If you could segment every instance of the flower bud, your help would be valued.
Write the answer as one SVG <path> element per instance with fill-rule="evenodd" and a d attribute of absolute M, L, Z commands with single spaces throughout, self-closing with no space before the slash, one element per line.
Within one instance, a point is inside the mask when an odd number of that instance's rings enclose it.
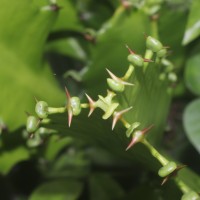
<path fill-rule="evenodd" d="M 47 118 L 48 116 L 48 104 L 44 101 L 41 101 L 37 102 L 35 107 L 35 111 L 37 114 L 39 118 L 44 119 L 42 118 Z"/>

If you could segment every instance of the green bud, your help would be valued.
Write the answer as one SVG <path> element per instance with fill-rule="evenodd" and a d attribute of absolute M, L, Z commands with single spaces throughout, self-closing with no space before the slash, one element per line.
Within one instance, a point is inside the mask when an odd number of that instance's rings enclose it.
<path fill-rule="evenodd" d="M 70 100 L 70 104 L 72 109 L 73 115 L 77 116 L 78 115 L 80 114 L 81 110 L 81 106 L 80 99 L 77 97 L 72 97 Z"/>
<path fill-rule="evenodd" d="M 133 65 L 137 66 L 142 67 L 144 63 L 144 61 L 142 57 L 136 54 L 129 54 L 128 57 L 128 61 L 132 63 Z"/>
<path fill-rule="evenodd" d="M 35 111 L 37 114 L 39 118 L 44 119 L 42 118 L 47 118 L 48 116 L 48 104 L 47 103 L 43 101 L 38 101 L 40 102 L 37 102 L 35 107 Z"/>
<path fill-rule="evenodd" d="M 172 173 L 177 167 L 176 163 L 174 162 L 168 162 L 167 164 L 159 169 L 158 174 L 160 177 L 165 177 Z"/>
<path fill-rule="evenodd" d="M 146 44 L 147 48 L 153 51 L 154 52 L 156 52 L 160 51 L 163 47 L 162 43 L 158 40 L 150 36 L 148 36 L 146 40 Z"/>
<path fill-rule="evenodd" d="M 193 191 L 191 191 L 187 193 L 182 196 L 181 200 L 199 200 L 200 199 L 199 195 L 195 192 Z"/>
<path fill-rule="evenodd" d="M 129 138 L 132 133 L 140 124 L 139 122 L 134 122 L 136 123 L 131 124 L 129 128 L 127 129 L 126 134 L 127 138 L 128 136 Z"/>
<path fill-rule="evenodd" d="M 116 92 L 123 92 L 125 87 L 124 88 L 124 84 L 122 82 L 118 81 L 108 78 L 107 81 L 108 84 L 111 89 Z"/>
<path fill-rule="evenodd" d="M 32 133 L 36 131 L 39 125 L 39 119 L 34 116 L 29 116 L 27 119 L 26 128 L 29 133 Z"/>
<path fill-rule="evenodd" d="M 167 54 L 167 50 L 164 48 L 162 49 L 157 52 L 157 56 L 160 58 L 165 57 Z"/>
<path fill-rule="evenodd" d="M 166 66 L 165 67 L 165 72 L 169 72 L 173 70 L 174 69 L 174 65 L 168 60 L 166 59 L 162 59 L 161 63 L 162 61 L 162 65 Z"/>
<path fill-rule="evenodd" d="M 33 138 L 29 138 L 27 141 L 27 146 L 33 148 L 39 146 L 42 142 L 42 140 L 39 134 L 37 133 L 35 134 L 34 134 Z"/>
<path fill-rule="evenodd" d="M 175 73 L 171 72 L 168 74 L 168 79 L 172 82 L 176 82 L 177 81 L 177 77 Z"/>

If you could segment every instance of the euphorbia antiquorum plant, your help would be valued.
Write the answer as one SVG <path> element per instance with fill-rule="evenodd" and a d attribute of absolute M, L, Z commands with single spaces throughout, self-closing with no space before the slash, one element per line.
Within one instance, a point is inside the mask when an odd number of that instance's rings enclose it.
<path fill-rule="evenodd" d="M 160 163 L 162 167 L 158 171 L 158 175 L 163 179 L 161 185 L 168 181 L 169 178 L 174 178 L 177 185 L 183 193 L 182 200 L 193 199 L 200 199 L 199 195 L 178 175 L 179 170 L 187 166 L 178 164 L 159 153 L 151 142 L 153 136 L 163 125 L 163 120 L 165 120 L 167 112 L 163 112 L 169 105 L 173 88 L 173 84 L 177 81 L 177 77 L 175 73 L 173 64 L 166 58 L 168 53 L 167 48 L 158 40 L 150 36 L 146 36 L 146 51 L 143 57 L 132 50 L 126 45 L 129 54 L 127 58 L 130 64 L 122 77 L 119 77 L 108 69 L 106 69 L 110 77 L 106 79 L 109 87 L 106 92 L 106 96 L 98 95 L 98 98 L 95 102 L 89 95 L 85 93 L 89 103 L 82 103 L 79 97 L 75 96 L 71 96 L 66 86 L 65 89 L 67 101 L 66 106 L 57 108 L 51 107 L 45 102 L 36 100 L 35 111 L 38 117 L 32 116 L 28 116 L 26 128 L 31 138 L 40 141 L 44 133 L 40 134 L 40 127 L 43 127 L 52 129 L 61 133 L 67 131 L 68 133 L 67 124 L 72 129 L 72 135 L 76 133 L 76 129 L 79 125 L 79 120 L 84 120 L 78 116 L 87 117 L 82 114 L 83 109 L 89 109 L 89 118 L 97 107 L 103 111 L 102 119 L 107 120 L 112 119 L 111 129 L 118 128 L 118 120 L 122 123 L 123 129 L 119 129 L 121 133 L 116 133 L 111 137 L 117 137 L 120 141 L 120 137 L 124 142 L 128 137 L 129 143 L 125 149 L 127 151 L 139 143 L 147 147 L 150 152 Z M 101 143 L 112 147 L 110 136 L 104 134 L 104 128 L 95 127 L 94 131 L 99 133 L 90 136 L 93 141 L 98 138 L 102 138 Z M 86 124 L 83 128 L 90 129 L 90 124 Z M 107 128 L 106 132 L 111 132 L 105 134 L 114 134 Z M 72 118 L 77 118 L 72 126 Z M 116 147 L 123 152 L 122 146 Z M 68 124 L 66 118 L 66 113 L 68 113 Z M 81 134 L 87 134 L 87 130 L 86 132 Z"/>
<path fill-rule="evenodd" d="M 105 0 L 99 1 L 85 0 L 0 0 L 0 118 L 0 199 L 5 200 L 123 200 L 200 200 L 200 165 L 200 122 L 200 77 L 200 32 L 199 28 L 200 16 L 200 0 Z"/>

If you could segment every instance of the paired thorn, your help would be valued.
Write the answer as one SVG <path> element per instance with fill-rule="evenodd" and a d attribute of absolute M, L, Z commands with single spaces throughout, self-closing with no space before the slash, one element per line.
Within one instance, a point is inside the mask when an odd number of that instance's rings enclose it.
<path fill-rule="evenodd" d="M 109 70 L 106 68 L 106 70 L 109 74 L 110 76 L 113 80 L 121 82 L 124 86 L 125 85 L 133 86 L 134 84 L 127 82 L 124 81 L 120 78 L 115 75 Z"/>
<path fill-rule="evenodd" d="M 66 86 L 65 85 L 65 90 L 68 102 L 67 102 L 68 116 L 68 125 L 70 128 L 71 124 L 73 115 L 71 107 L 70 102 L 71 97 L 69 92 Z"/>
<path fill-rule="evenodd" d="M 144 62 L 155 62 L 153 60 L 149 59 L 143 58 Z"/>
<path fill-rule="evenodd" d="M 133 106 L 130 107 L 119 112 L 115 112 L 113 116 L 112 129 L 113 130 L 115 126 L 118 121 L 122 116 L 124 114 L 133 108 L 131 107 Z"/>
<path fill-rule="evenodd" d="M 95 103 L 91 97 L 85 93 L 86 96 L 89 102 L 90 111 L 89 112 L 88 117 L 92 114 L 95 108 L 94 104 L 95 106 Z"/>
<path fill-rule="evenodd" d="M 128 150 L 134 145 L 138 142 L 141 142 L 144 138 L 145 134 L 147 134 L 147 132 L 155 125 L 150 125 L 149 127 L 142 129 L 144 130 L 135 131 L 133 135 L 132 139 L 128 146 L 127 145 L 126 152 Z"/>
<path fill-rule="evenodd" d="M 127 44 L 125 46 L 128 50 L 130 54 L 137 54 L 132 50 L 131 50 Z"/>
<path fill-rule="evenodd" d="M 186 165 L 179 165 L 181 166 L 177 166 L 177 167 L 172 173 L 165 177 L 161 183 L 161 186 L 165 184 L 170 178 L 176 176 L 178 172 L 179 171 L 184 168 L 188 166 Z"/>

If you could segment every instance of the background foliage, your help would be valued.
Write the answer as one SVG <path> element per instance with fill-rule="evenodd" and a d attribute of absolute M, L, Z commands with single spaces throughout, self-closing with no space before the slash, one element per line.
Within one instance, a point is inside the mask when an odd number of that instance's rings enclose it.
<path fill-rule="evenodd" d="M 97 112 L 88 120 L 85 113 L 74 120 L 71 129 L 67 128 L 67 115 L 53 116 L 57 123 L 47 126 L 59 130 L 59 134 L 55 134 L 50 131 L 40 140 L 27 140 L 25 128 L 26 116 L 25 111 L 34 114 L 35 97 L 40 100 L 45 100 L 51 105 L 57 107 L 65 105 L 66 101 L 64 90 L 66 84 L 72 95 L 77 95 L 85 101 L 84 95 L 85 91 L 93 97 L 99 94 L 105 94 L 107 76 L 105 68 L 109 69 L 120 76 L 128 65 L 126 43 L 139 54 L 144 54 L 145 46 L 145 35 L 156 34 L 165 45 L 170 46 L 170 52 L 169 59 L 173 61 L 178 75 L 178 81 L 174 88 L 172 100 L 161 88 L 154 88 L 158 80 L 152 80 L 152 76 L 147 76 L 145 80 L 151 93 L 151 98 L 142 91 L 136 94 L 130 90 L 125 91 L 129 98 L 129 103 L 137 105 L 134 110 L 145 125 L 153 123 L 157 125 L 148 138 L 160 151 L 179 162 L 188 165 L 193 171 L 185 169 L 180 172 L 181 179 L 186 181 L 194 191 L 199 192 L 200 184 L 199 174 L 200 128 L 199 122 L 200 116 L 200 88 L 199 84 L 200 64 L 199 44 L 200 40 L 200 18 L 199 14 L 200 4 L 198 0 L 173 1 L 169 0 L 129 0 L 133 7 L 127 9 L 123 6 L 121 1 L 111 0 L 96 1 L 88 0 L 60 0 L 56 1 L 36 0 L 27 1 L 23 0 L 15 1 L 0 0 L 1 4 L 0 11 L 0 86 L 1 90 L 0 97 L 0 182 L 1 188 L 0 199 L 32 199 L 30 200 L 47 199 L 57 200 L 68 199 L 134 199 L 180 199 L 182 193 L 173 180 L 161 187 L 161 180 L 157 175 L 160 164 L 155 160 L 144 146 L 138 145 L 128 152 L 124 151 L 128 142 L 123 133 L 124 129 L 118 125 L 113 133 L 111 129 L 111 120 L 104 123 Z M 150 15 L 158 14 L 157 26 L 152 22 Z M 122 101 L 121 107 L 126 107 L 126 103 Z M 132 119 L 134 115 L 130 114 L 127 118 Z"/>

